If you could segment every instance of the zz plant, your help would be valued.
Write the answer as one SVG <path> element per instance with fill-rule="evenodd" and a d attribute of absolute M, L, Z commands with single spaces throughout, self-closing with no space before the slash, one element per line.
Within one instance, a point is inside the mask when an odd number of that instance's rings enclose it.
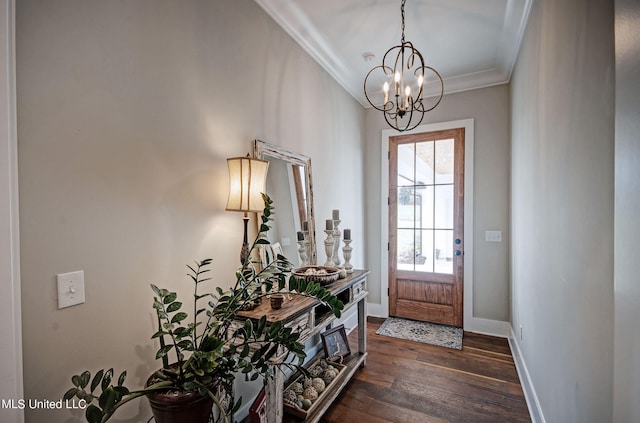
<path fill-rule="evenodd" d="M 276 291 L 299 296 L 313 297 L 327 306 L 339 317 L 344 304 L 319 284 L 298 279 L 290 275 L 291 263 L 282 255 L 262 269 L 256 271 L 251 254 L 236 273 L 235 285 L 226 291 L 218 287 L 214 293 L 201 293 L 203 284 L 211 278 L 206 278 L 212 259 L 205 259 L 188 268 L 188 275 L 193 283 L 193 310 L 190 318 L 176 293 L 151 285 L 154 294 L 153 307 L 157 315 L 158 329 L 151 337 L 160 341 L 155 359 L 162 360 L 162 367 L 150 377 L 146 387 L 134 391 L 125 385 L 126 370 L 114 381 L 114 368 L 98 370 L 93 377 L 88 370 L 71 378 L 73 387 L 64 394 L 65 401 L 75 397 L 86 402 L 85 418 L 90 423 L 106 423 L 119 407 L 137 398 L 159 392 L 197 392 L 212 399 L 220 411 L 222 421 L 239 409 L 242 399 L 233 400 L 233 383 L 237 375 L 244 375 L 245 380 L 255 380 L 263 376 L 265 383 L 273 376 L 273 360 L 285 351 L 285 357 L 277 361 L 276 366 L 304 370 L 301 366 L 306 356 L 303 344 L 298 341 L 300 335 L 278 321 L 268 325 L 266 315 L 256 321 L 246 318 L 241 326 L 231 324 L 242 320 L 240 312 L 260 302 L 263 297 Z M 265 205 L 258 234 L 251 247 L 252 252 L 261 245 L 270 244 L 266 237 L 273 210 L 272 199 L 263 194 Z M 221 389 L 212 388 L 216 382 Z M 222 406 L 226 396 L 228 405 Z"/>

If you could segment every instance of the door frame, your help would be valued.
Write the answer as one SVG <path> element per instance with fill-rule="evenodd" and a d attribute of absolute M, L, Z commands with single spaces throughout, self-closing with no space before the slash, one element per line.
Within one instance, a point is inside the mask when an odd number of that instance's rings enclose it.
<path fill-rule="evenodd" d="M 388 219 L 389 215 L 388 201 L 389 191 L 389 162 L 388 158 L 389 146 L 389 138 L 396 136 L 461 128 L 465 129 L 464 207 L 464 245 L 469 247 L 464 249 L 463 260 L 464 269 L 463 274 L 463 329 L 472 326 L 473 310 L 473 174 L 474 118 L 443 122 L 421 125 L 410 131 L 401 132 L 391 129 L 382 130 L 381 167 L 381 236 L 383 242 L 383 247 L 380 252 L 381 256 L 381 309 L 378 314 L 384 317 L 389 317 L 389 297 L 388 293 L 389 285 L 388 269 L 389 263 L 387 245 L 388 241 L 389 227 Z"/>
<path fill-rule="evenodd" d="M 0 395 L 4 399 L 18 400 L 23 398 L 22 330 L 21 317 L 21 298 L 19 248 L 17 151 L 15 73 L 15 0 L 0 0 L 0 20 L 3 24 L 0 33 L 0 187 L 0 245 L 0 286 L 5 294 L 0 309 L 0 317 L 3 322 L 0 335 L 5 342 L 1 349 L 3 361 L 0 365 L 0 380 L 2 384 Z M 7 422 L 18 423 L 24 422 L 24 411 L 19 409 L 5 408 L 0 410 L 0 420 Z"/>

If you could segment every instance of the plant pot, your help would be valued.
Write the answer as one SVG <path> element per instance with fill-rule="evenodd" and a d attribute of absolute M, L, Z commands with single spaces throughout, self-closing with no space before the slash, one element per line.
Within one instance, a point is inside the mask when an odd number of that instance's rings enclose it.
<path fill-rule="evenodd" d="M 151 407 L 154 418 L 156 423 L 208 423 L 210 415 L 212 411 L 213 401 L 209 396 L 203 396 L 196 392 L 174 391 L 167 391 L 148 394 L 146 395 Z M 208 388 L 213 391 L 218 383 L 215 382 Z M 147 382 L 147 387 L 151 382 L 151 377 Z"/>
<path fill-rule="evenodd" d="M 171 392 L 167 393 L 157 393 L 147 395 L 156 423 L 208 423 L 214 400 L 208 397 L 204 397 L 195 392 Z"/>

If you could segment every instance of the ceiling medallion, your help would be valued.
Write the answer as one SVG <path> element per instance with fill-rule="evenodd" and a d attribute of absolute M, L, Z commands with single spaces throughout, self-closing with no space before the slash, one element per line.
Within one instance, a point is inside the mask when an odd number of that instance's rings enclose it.
<path fill-rule="evenodd" d="M 434 109 L 441 101 L 444 91 L 444 85 L 442 77 L 433 67 L 426 66 L 422 55 L 409 41 L 405 41 L 405 15 L 404 8 L 406 0 L 401 0 L 402 34 L 401 43 L 389 49 L 383 56 L 382 64 L 371 69 L 364 80 L 364 93 L 369 103 L 376 109 L 383 112 L 386 122 L 393 128 L 401 132 L 414 129 L 422 122 L 425 113 Z M 440 86 L 440 91 L 434 104 L 430 107 L 426 107 L 423 99 L 424 89 L 429 77 Z M 380 97 L 379 81 L 384 80 L 382 87 L 384 98 L 382 105 L 376 105 L 369 94 L 376 94 Z M 375 82 L 368 83 L 370 76 Z"/>

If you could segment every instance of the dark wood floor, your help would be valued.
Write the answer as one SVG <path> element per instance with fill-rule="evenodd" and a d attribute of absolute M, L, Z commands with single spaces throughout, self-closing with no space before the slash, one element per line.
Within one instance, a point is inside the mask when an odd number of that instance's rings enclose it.
<path fill-rule="evenodd" d="M 352 380 L 325 415 L 322 421 L 326 423 L 366 423 L 389 422 L 403 423 L 414 422 L 424 423 L 433 422 L 476 423 L 531 422 L 507 340 L 465 332 L 461 351 L 376 335 L 375 332 L 384 319 L 369 318 L 367 330 L 369 354 L 366 367 L 359 370 Z M 357 345 L 357 339 L 351 338 L 352 345 Z M 356 336 L 356 330 L 350 336 Z"/>

